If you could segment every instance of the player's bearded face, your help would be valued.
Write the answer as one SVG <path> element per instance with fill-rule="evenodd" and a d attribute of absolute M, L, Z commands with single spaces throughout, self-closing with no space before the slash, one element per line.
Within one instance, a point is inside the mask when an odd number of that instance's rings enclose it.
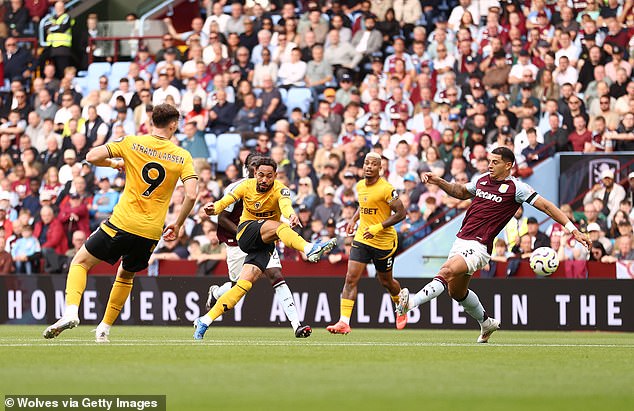
<path fill-rule="evenodd" d="M 275 173 L 271 167 L 261 166 L 256 172 L 255 176 L 257 181 L 257 185 L 256 187 L 258 192 L 265 192 L 271 189 L 274 183 L 275 179 Z"/>

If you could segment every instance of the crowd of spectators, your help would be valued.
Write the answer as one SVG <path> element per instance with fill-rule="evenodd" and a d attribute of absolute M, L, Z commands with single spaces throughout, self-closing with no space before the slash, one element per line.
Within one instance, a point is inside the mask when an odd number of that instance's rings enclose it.
<path fill-rule="evenodd" d="M 487 151 L 505 145 L 516 153 L 515 176 L 530 176 L 535 165 L 557 152 L 631 151 L 634 147 L 634 39 L 634 0 L 581 1 L 451 0 L 215 1 L 201 0 L 201 16 L 193 19 L 189 29 L 178 33 L 174 22 L 166 17 L 160 50 L 151 53 L 146 43 L 138 42 L 126 75 L 114 80 L 105 75 L 87 88 L 79 86 L 76 73 L 86 65 L 86 55 L 92 53 L 96 59 L 108 59 L 97 46 L 87 47 L 87 36 L 95 36 L 99 29 L 96 15 L 88 16 L 86 28 L 74 37 L 75 64 L 56 60 L 56 53 L 35 57 L 27 47 L 24 21 L 38 21 L 48 10 L 34 10 L 32 1 L 12 0 L 1 9 L 0 42 L 2 53 L 0 84 L 4 83 L 0 114 L 0 235 L 17 272 L 61 272 L 77 244 L 111 214 L 126 177 L 112 170 L 92 167 L 84 161 L 89 148 L 129 135 L 149 132 L 152 105 L 168 102 L 182 111 L 182 128 L 173 141 L 187 149 L 195 159 L 201 203 L 221 197 L 222 188 L 242 175 L 242 162 L 251 151 L 270 156 L 279 163 L 278 178 L 290 188 L 295 207 L 305 227 L 300 232 L 307 240 L 322 236 L 339 236 L 341 248 L 328 257 L 332 263 L 345 259 L 351 240 L 344 235 L 345 220 L 353 215 L 356 205 L 355 182 L 362 178 L 362 160 L 369 150 L 382 154 L 384 177 L 398 190 L 408 217 L 395 227 L 406 248 L 469 206 L 469 202 L 449 198 L 441 189 L 419 183 L 421 173 L 430 171 L 450 181 L 466 183 L 487 172 Z M 198 210 L 187 223 L 183 235 L 175 242 L 161 244 L 152 260 L 192 258 L 199 262 L 224 256 L 215 236 L 216 224 Z M 215 169 L 205 134 L 241 133 L 243 145 L 235 161 L 224 170 Z M 631 232 L 620 231 L 619 201 L 602 197 L 602 186 L 589 192 L 588 204 L 598 197 L 605 221 L 601 233 L 631 240 Z M 286 107 L 288 93 L 295 88 L 308 88 L 313 99 L 307 110 Z M 178 214 L 183 192 L 176 190 L 167 220 Z M 564 238 L 552 246 L 568 257 L 577 255 Z M 62 21 L 64 3 L 51 1 L 53 14 Z M 283 258 L 301 258 L 292 252 L 283 250 Z M 509 252 L 522 236 L 506 242 Z M 629 253 L 617 246 L 617 257 Z M 3 254 L 0 263 L 11 259 Z"/>

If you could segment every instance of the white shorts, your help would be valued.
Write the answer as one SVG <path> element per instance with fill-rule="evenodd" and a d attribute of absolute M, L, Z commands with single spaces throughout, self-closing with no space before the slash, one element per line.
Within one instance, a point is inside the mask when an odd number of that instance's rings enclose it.
<path fill-rule="evenodd" d="M 229 277 L 232 282 L 236 282 L 239 278 L 247 254 L 241 250 L 239 246 L 227 246 L 227 262 L 229 274 Z M 266 268 L 281 268 L 282 267 L 277 249 L 274 250 Z"/>
<path fill-rule="evenodd" d="M 468 270 L 467 275 L 471 275 L 476 271 L 482 268 L 488 264 L 490 259 L 490 254 L 488 253 L 486 245 L 474 240 L 466 240 L 457 238 L 454 243 L 449 253 L 448 258 L 450 258 L 456 255 L 461 255 L 467 264 Z"/>

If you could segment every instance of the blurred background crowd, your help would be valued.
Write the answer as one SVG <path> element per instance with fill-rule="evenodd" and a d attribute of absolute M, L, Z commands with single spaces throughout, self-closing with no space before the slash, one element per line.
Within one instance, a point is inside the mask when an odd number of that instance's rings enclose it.
<path fill-rule="evenodd" d="M 406 220 L 396 226 L 404 250 L 467 208 L 471 202 L 451 198 L 436 187 L 420 184 L 420 173 L 430 171 L 452 182 L 467 183 L 487 172 L 487 151 L 499 146 L 511 147 L 516 156 L 514 176 L 528 178 L 540 161 L 558 152 L 622 152 L 634 149 L 634 39 L 633 0 L 466 0 L 200 1 L 200 13 L 184 27 L 169 16 L 158 20 L 163 28 L 159 48 L 139 37 L 130 39 L 128 55 L 115 55 L 105 41 L 95 41 L 102 27 L 96 14 L 89 14 L 80 26 L 69 15 L 64 2 L 9 0 L 0 8 L 0 85 L 0 251 L 0 273 L 63 272 L 69 259 L 96 227 L 112 213 L 126 179 L 115 170 L 90 167 L 84 157 L 90 148 L 127 135 L 149 133 L 152 105 L 168 102 L 182 112 L 182 126 L 173 141 L 193 154 L 199 176 L 200 204 L 219 198 L 224 187 L 242 176 L 243 161 L 251 151 L 272 157 L 279 165 L 278 178 L 291 189 L 294 205 L 304 227 L 299 230 L 304 238 L 340 236 L 340 249 L 327 258 L 333 263 L 345 260 L 352 240 L 343 231 L 358 204 L 354 185 L 362 176 L 362 160 L 370 150 L 383 155 L 383 175 L 398 191 L 408 212 Z M 585 198 L 582 211 L 562 206 L 589 233 L 595 243 L 589 258 L 607 262 L 632 259 L 632 173 L 626 182 L 607 172 Z M 589 257 L 555 224 L 542 233 L 537 222 L 518 215 L 503 232 L 493 261 L 525 256 L 542 244 L 554 247 L 563 260 Z M 216 237 L 216 224 L 197 208 L 177 241 L 161 243 L 152 259 L 192 259 L 200 262 L 224 260 L 225 252 Z M 34 47 L 28 38 L 36 32 L 38 22 L 48 14 L 47 47 Z M 177 189 L 166 221 L 178 216 L 183 192 Z M 284 259 L 303 258 L 291 250 L 281 250 Z M 124 18 L 133 25 L 139 18 L 132 12 Z"/>

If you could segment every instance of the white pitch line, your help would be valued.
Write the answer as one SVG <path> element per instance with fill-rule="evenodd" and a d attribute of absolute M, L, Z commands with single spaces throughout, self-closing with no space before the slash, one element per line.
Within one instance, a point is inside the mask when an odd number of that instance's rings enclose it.
<path fill-rule="evenodd" d="M 84 340 L 73 339 L 54 342 L 0 342 L 0 347 L 44 347 L 105 346 L 184 346 L 255 346 L 268 347 L 283 346 L 287 347 L 296 346 L 314 346 L 325 347 L 329 346 L 338 347 L 342 346 L 349 347 L 373 347 L 377 346 L 386 347 L 473 347 L 477 346 L 529 348 L 534 347 L 573 348 L 634 348 L 634 344 L 551 344 L 499 343 L 484 344 L 470 343 L 398 342 L 337 342 L 285 341 L 242 340 L 236 341 L 207 340 L 198 342 L 190 340 L 162 340 L 158 341 L 140 340 L 132 340 L 114 341 L 107 344 L 100 344 Z M 19 341 L 34 341 L 32 340 L 20 339 Z"/>

